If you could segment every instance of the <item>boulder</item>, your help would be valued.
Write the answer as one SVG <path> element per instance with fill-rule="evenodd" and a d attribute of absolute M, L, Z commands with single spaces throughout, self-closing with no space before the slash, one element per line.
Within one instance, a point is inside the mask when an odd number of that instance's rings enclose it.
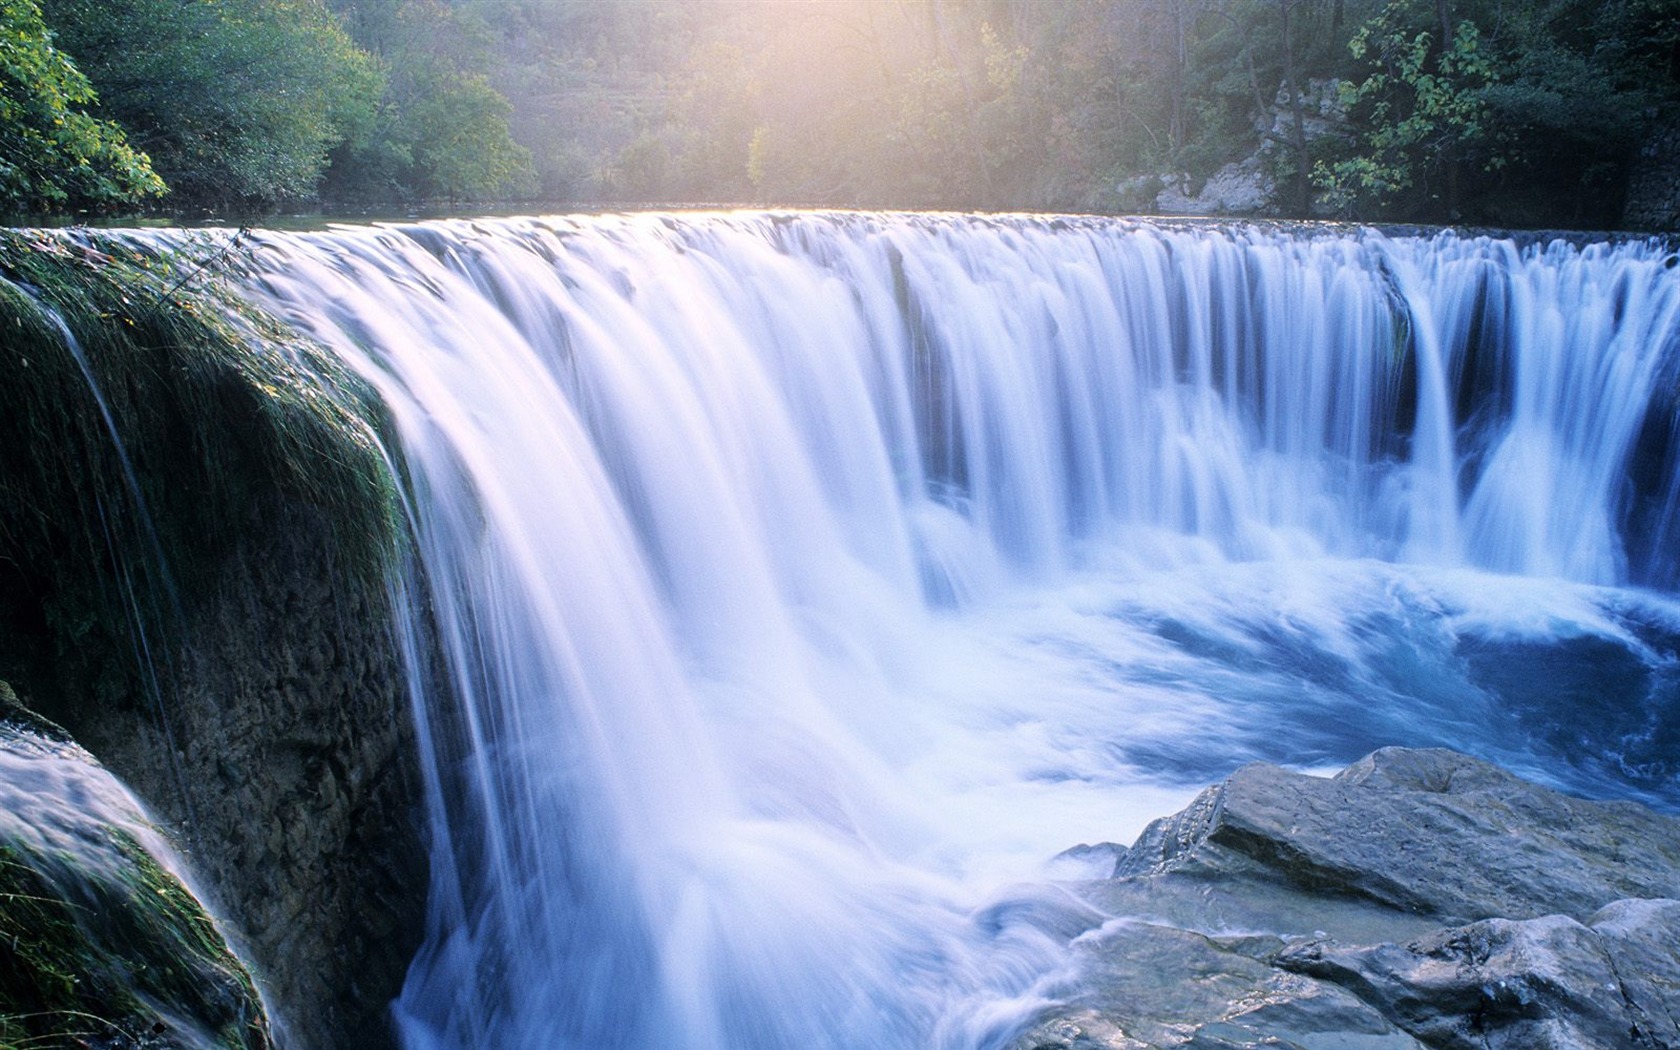
<path fill-rule="evenodd" d="M 1066 1000 L 1014 1043 L 1017 1050 L 1144 1050 L 1157 1047 L 1193 1047 L 1205 1050 L 1268 1047 L 1333 1047 L 1351 1050 L 1418 1050 L 1423 1045 L 1337 983 L 1316 979 L 1274 966 L 1268 959 L 1284 946 L 1280 939 L 1264 936 L 1212 935 L 1145 920 L 1121 919 L 1074 943 L 1081 974 Z"/>
<path fill-rule="evenodd" d="M 1112 878 L 1078 884 L 1077 893 L 1109 919 L 1072 939 L 1077 974 L 1060 991 L 1060 1002 L 1015 1042 L 1016 1050 L 1172 1048 L 1680 1047 L 1680 822 L 1631 803 L 1595 803 L 1567 797 L 1468 756 L 1440 750 L 1383 749 L 1327 779 L 1256 763 L 1204 792 L 1181 813 L 1150 824 L 1131 848 L 1117 852 Z"/>
<path fill-rule="evenodd" d="M 1322 940 L 1291 946 L 1276 956 L 1275 965 L 1340 985 L 1432 1046 L 1457 1050 L 1574 1050 L 1581 1047 L 1662 1048 L 1680 1046 L 1675 979 L 1680 973 L 1680 901 L 1616 901 L 1585 924 L 1560 914 L 1525 920 L 1493 919 L 1434 932 L 1411 942 L 1346 948 Z"/>
<path fill-rule="evenodd" d="M 1310 777 L 1265 764 L 1249 765 L 1193 802 L 1183 813 L 1152 823 L 1116 865 L 1116 877 L 1178 872 L 1190 878 L 1234 874 L 1265 877 L 1311 895 L 1362 901 L 1455 924 L 1491 917 L 1528 918 L 1560 912 L 1582 920 L 1614 899 L 1680 897 L 1680 823 L 1633 803 L 1584 802 L 1527 782 L 1495 766 L 1451 751 L 1389 748 L 1366 757 L 1331 779 Z"/>
<path fill-rule="evenodd" d="M 1182 174 L 1166 179 L 1154 202 L 1155 209 L 1161 214 L 1202 216 L 1221 215 L 1251 216 L 1269 214 L 1275 190 L 1274 182 L 1262 158 L 1256 155 L 1221 167 L 1191 192 L 1194 181 L 1190 175 Z"/>

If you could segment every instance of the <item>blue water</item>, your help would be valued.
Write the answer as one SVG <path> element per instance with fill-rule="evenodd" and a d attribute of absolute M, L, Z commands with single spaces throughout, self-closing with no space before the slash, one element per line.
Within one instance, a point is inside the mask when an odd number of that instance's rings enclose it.
<path fill-rule="evenodd" d="M 327 343 L 380 390 L 393 416 L 424 574 L 404 585 L 436 618 L 449 694 L 416 697 L 428 767 L 434 864 L 429 937 L 396 1010 L 408 1046 L 799 1050 L 1000 1046 L 1040 1006 L 1068 958 L 1063 936 L 1006 905 L 1054 893 L 1051 857 L 1078 842 L 1122 841 L 1247 760 L 1329 770 L 1384 744 L 1454 746 L 1576 793 L 1678 807 L 1675 401 L 1680 281 L 1659 244 L 1521 246 L 1497 239 L 1015 217 L 730 214 L 486 220 L 263 236 L 251 292 Z"/>

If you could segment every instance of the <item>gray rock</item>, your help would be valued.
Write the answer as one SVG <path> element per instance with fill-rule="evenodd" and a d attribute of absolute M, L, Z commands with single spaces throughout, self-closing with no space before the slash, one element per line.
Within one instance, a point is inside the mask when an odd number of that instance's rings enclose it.
<path fill-rule="evenodd" d="M 1584 1047 L 1662 1048 L 1680 1046 L 1674 980 L 1680 973 L 1672 946 L 1680 942 L 1680 901 L 1624 901 L 1614 903 L 1587 925 L 1560 914 L 1521 921 L 1494 919 L 1442 930 L 1407 943 L 1348 948 L 1317 941 L 1290 947 L 1276 957 L 1276 965 L 1341 985 L 1429 1045 L 1454 1050 L 1573 1050 Z"/>
<path fill-rule="evenodd" d="M 93 681 L 34 682 L 25 699 L 66 730 L 141 797 L 209 892 L 231 940 L 255 973 L 289 1046 L 303 1049 L 394 1047 L 388 1011 L 422 938 L 427 873 L 418 822 L 420 778 L 403 674 L 384 589 L 361 581 L 339 564 L 325 519 L 311 508 L 276 502 L 265 519 L 248 521 L 211 597 L 188 609 L 180 648 L 163 661 L 158 702 L 112 703 Z"/>
<path fill-rule="evenodd" d="M 1317 896 L 1363 899 L 1388 908 L 1458 924 L 1488 917 L 1529 918 L 1558 912 L 1581 920 L 1618 898 L 1680 898 L 1680 823 L 1633 803 L 1587 803 L 1529 783 L 1490 764 L 1449 751 L 1392 749 L 1376 751 L 1330 780 L 1306 776 L 1263 764 L 1250 765 L 1196 799 L 1182 814 L 1152 823 L 1116 868 L 1117 877 L 1178 872 L 1188 876 L 1265 875 Z"/>
<path fill-rule="evenodd" d="M 1313 78 L 1308 80 L 1301 94 L 1304 138 L 1310 143 L 1326 138 L 1347 138 L 1351 128 L 1347 115 L 1347 105 L 1341 97 L 1341 80 Z M 1288 141 L 1292 138 L 1294 114 L 1287 88 L 1281 83 L 1268 110 L 1256 119 L 1255 130 L 1266 143 L 1274 144 Z"/>
<path fill-rule="evenodd" d="M 1138 207 L 1136 202 L 1148 201 L 1147 210 L 1166 215 L 1205 216 L 1265 216 L 1279 214 L 1280 202 L 1274 171 L 1280 154 L 1290 150 L 1295 135 L 1294 112 L 1288 92 L 1281 83 L 1270 106 L 1257 117 L 1252 129 L 1256 139 L 1252 154 L 1224 165 L 1202 180 L 1188 172 L 1141 175 L 1120 183 L 1116 192 L 1126 208 Z M 1341 97 L 1339 80 L 1312 79 L 1301 93 L 1303 139 L 1310 144 L 1326 138 L 1340 138 L 1350 135 L 1345 103 Z M 1321 196 L 1311 204 L 1314 216 L 1330 217 L 1335 211 Z"/>
<path fill-rule="evenodd" d="M 1632 1009 L 1646 1020 L 1642 1028 L 1659 1046 L 1680 1046 L 1680 902 L 1669 900 L 1625 900 L 1612 903 L 1588 920 L 1587 925 L 1602 937 L 1622 994 Z"/>
<path fill-rule="evenodd" d="M 1130 849 L 1118 853 L 1112 878 L 1082 884 L 1083 897 L 1113 919 L 1073 940 L 1079 975 L 1062 990 L 1062 1002 L 1015 1042 L 1015 1050 L 1171 1047 L 1417 1048 L 1680 1047 L 1680 904 L 1668 899 L 1680 893 L 1680 823 L 1632 804 L 1583 802 L 1531 784 L 1486 763 L 1447 751 L 1384 749 L 1326 780 L 1253 764 L 1197 797 L 1182 813 L 1152 823 Z"/>
<path fill-rule="evenodd" d="M 1162 213 L 1172 215 L 1258 215 L 1267 213 L 1271 206 L 1275 189 L 1274 182 L 1261 157 L 1255 155 L 1238 162 L 1228 163 L 1210 176 L 1191 194 L 1190 189 L 1194 182 L 1190 175 L 1183 174 L 1167 179 L 1155 199 L 1155 208 Z"/>
<path fill-rule="evenodd" d="M 1138 1050 L 1155 1047 L 1188 1047 L 1225 1050 L 1263 1046 L 1360 1050 L 1418 1050 L 1420 1044 L 1356 996 L 1332 983 L 1275 968 L 1267 961 L 1284 943 L 1272 937 L 1216 937 L 1150 922 L 1119 920 L 1075 943 L 1083 974 L 1063 1006 L 1017 1041 L 1020 1050 Z"/>

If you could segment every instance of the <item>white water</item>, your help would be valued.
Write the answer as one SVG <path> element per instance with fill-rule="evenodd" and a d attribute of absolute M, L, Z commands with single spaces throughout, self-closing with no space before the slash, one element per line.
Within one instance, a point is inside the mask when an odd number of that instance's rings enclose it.
<path fill-rule="evenodd" d="M 1680 279 L 1657 246 L 1525 249 L 1500 241 L 1156 227 L 1115 222 L 888 216 L 750 215 L 459 222 L 263 238 L 254 289 L 375 382 L 392 410 L 408 471 L 424 578 L 408 585 L 431 604 L 456 705 L 416 696 L 431 772 L 434 879 L 430 938 L 395 1009 L 410 1047 L 917 1048 L 998 1046 L 1053 989 L 1078 908 L 1049 880 L 1081 872 L 1049 858 L 1078 841 L 1121 840 L 1247 759 L 1337 765 L 1381 744 L 1451 744 L 1578 790 L 1680 804 L 1674 743 L 1680 610 L 1657 590 L 1674 582 L 1673 373 L 1680 330 Z"/>

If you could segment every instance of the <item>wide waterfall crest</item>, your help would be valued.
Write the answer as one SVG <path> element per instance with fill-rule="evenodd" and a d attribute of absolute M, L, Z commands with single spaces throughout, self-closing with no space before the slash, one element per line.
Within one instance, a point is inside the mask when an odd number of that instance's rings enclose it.
<path fill-rule="evenodd" d="M 1505 637 L 1610 637 L 1666 704 L 1665 647 L 1680 627 L 1665 599 L 1627 587 L 1673 587 L 1680 277 L 1659 244 L 1519 246 L 1503 240 L 1070 219 L 781 214 L 496 220 L 263 235 L 252 292 L 328 344 L 380 390 L 399 431 L 425 588 L 457 707 L 443 712 L 422 696 L 434 823 L 432 931 L 397 1011 L 410 1046 L 767 1048 L 993 1046 L 1053 991 L 1076 906 L 1042 879 L 1041 862 L 1073 842 L 1118 836 L 1248 756 L 1318 763 L 1376 743 L 1459 743 L 1542 764 L 1550 736 L 1498 711 Z M 1673 801 L 1675 770 L 1645 764 L 1629 790 Z M 1618 748 L 1661 748 L 1636 710 Z M 1623 783 L 1594 766 L 1582 783 Z"/>

